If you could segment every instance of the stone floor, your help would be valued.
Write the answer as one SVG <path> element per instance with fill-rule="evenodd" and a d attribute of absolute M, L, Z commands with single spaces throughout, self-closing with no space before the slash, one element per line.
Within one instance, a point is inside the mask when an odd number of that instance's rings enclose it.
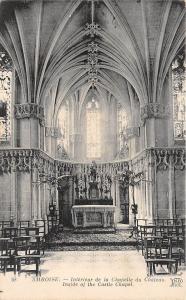
<path fill-rule="evenodd" d="M 181 267 L 176 275 L 165 275 L 166 270 L 159 268 L 158 272 L 164 272 L 164 274 L 147 277 L 144 259 L 140 253 L 135 250 L 131 251 L 68 251 L 46 252 L 42 259 L 41 270 L 41 276 L 36 277 L 34 274 L 23 272 L 18 276 L 14 276 L 12 272 L 7 272 L 6 276 L 0 275 L 0 300 L 108 300 L 128 300 L 132 299 L 143 300 L 184 300 L 185 290 L 185 271 Z M 179 279 L 180 286 L 176 285 Z M 26 269 L 30 268 L 27 265 Z"/>

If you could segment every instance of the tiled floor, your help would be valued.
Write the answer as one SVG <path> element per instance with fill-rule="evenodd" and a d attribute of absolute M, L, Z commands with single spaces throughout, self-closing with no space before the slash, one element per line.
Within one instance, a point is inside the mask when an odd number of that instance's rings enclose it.
<path fill-rule="evenodd" d="M 46 300 L 126 300 L 132 299 L 145 300 L 183 300 L 186 291 L 184 290 L 185 282 L 185 272 L 181 268 L 176 275 L 159 275 L 148 278 L 146 274 L 146 268 L 143 257 L 135 250 L 131 251 L 69 251 L 47 252 L 42 260 L 41 269 L 41 276 L 37 277 L 33 274 L 29 274 L 24 272 L 14 278 L 13 272 L 8 272 L 6 276 L 0 275 L 0 300 L 26 300 L 30 299 L 35 300 L 41 299 Z M 176 286 L 175 278 L 179 278 L 181 287 Z"/>

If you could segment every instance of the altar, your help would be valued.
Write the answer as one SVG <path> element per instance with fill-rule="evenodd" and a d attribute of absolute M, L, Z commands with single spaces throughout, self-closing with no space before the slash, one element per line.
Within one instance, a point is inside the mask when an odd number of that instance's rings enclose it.
<path fill-rule="evenodd" d="M 71 210 L 72 216 L 72 224 L 75 228 L 80 227 L 105 227 L 103 228 L 111 227 L 115 227 L 115 206 L 111 205 L 74 205 Z"/>

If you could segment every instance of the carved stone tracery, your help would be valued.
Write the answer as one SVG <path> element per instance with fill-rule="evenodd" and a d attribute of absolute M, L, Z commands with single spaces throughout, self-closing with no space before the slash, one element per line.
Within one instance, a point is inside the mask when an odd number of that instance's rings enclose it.
<path fill-rule="evenodd" d="M 0 149 L 0 174 L 5 173 L 19 171 L 26 172 L 30 172 L 33 168 L 37 169 L 41 172 L 50 173 L 57 172 L 59 176 L 65 174 L 71 175 L 80 174 L 83 176 L 87 174 L 91 174 L 92 164 L 80 163 L 72 163 L 70 162 L 57 160 L 52 158 L 42 151 L 34 149 L 20 149 Z M 157 170 L 167 170 L 171 166 L 179 170 L 184 170 L 185 166 L 185 149 L 171 148 L 164 149 L 158 148 L 151 148 L 144 151 L 137 157 L 131 161 L 131 170 L 136 173 L 146 171 L 149 165 L 155 166 Z M 95 166 L 95 170 L 98 177 L 102 176 L 104 173 L 107 176 L 112 176 L 112 178 L 119 173 L 129 169 L 129 162 L 125 161 L 119 161 L 121 162 L 101 163 L 97 163 Z"/>
<path fill-rule="evenodd" d="M 184 170 L 185 168 L 185 150 L 180 148 L 150 148 L 152 149 L 147 149 L 143 151 L 140 155 L 132 160 L 132 169 L 135 173 L 139 172 L 143 172 L 147 171 L 148 167 L 155 167 L 157 171 L 165 171 L 171 167 L 172 167 L 177 170 Z"/>

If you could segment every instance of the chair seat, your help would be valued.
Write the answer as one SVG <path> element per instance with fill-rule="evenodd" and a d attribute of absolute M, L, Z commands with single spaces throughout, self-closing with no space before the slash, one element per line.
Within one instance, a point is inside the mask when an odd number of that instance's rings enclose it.
<path fill-rule="evenodd" d="M 20 273 L 23 271 L 28 272 L 32 271 L 30 272 L 35 272 L 37 276 L 39 273 L 39 268 L 41 255 L 33 255 L 27 254 L 29 255 L 19 255 L 14 257 L 14 271 L 16 274 L 16 268 L 19 274 Z M 26 265 L 28 260 L 28 264 L 36 264 L 35 265 L 35 269 L 29 270 L 21 270 L 22 265 L 22 261 L 24 261 L 25 259 L 24 265 L 25 263 Z"/>
<path fill-rule="evenodd" d="M 176 263 L 177 262 L 176 259 L 164 258 L 149 258 L 151 259 L 146 259 L 146 262 L 158 263 L 162 264 L 163 263 L 167 264 L 168 263 Z"/>
<path fill-rule="evenodd" d="M 42 257 L 41 255 L 33 254 L 26 254 L 22 255 L 19 255 L 15 256 L 15 259 L 25 259 L 23 258 L 28 259 L 29 258 L 38 259 Z"/>
<path fill-rule="evenodd" d="M 10 259 L 10 256 L 6 256 L 2 255 L 1 257 L 0 255 L 0 260 L 3 260 Z"/>

